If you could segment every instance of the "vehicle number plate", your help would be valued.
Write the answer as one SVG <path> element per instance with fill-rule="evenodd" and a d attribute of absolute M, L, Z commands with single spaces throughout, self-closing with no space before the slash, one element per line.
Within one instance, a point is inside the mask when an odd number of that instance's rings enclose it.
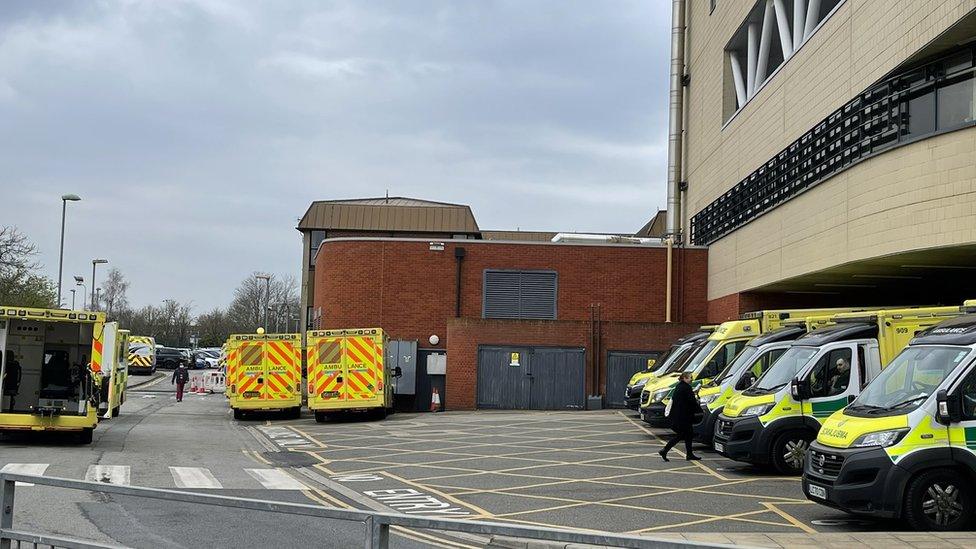
<path fill-rule="evenodd" d="M 258 391 L 246 391 L 248 392 L 244 392 L 243 396 L 246 398 L 255 398 L 260 396 L 260 392 Z"/>
<path fill-rule="evenodd" d="M 724 444 L 716 442 L 715 441 L 714 446 L 715 450 L 720 453 L 724 453 L 725 449 Z"/>
<path fill-rule="evenodd" d="M 827 492 L 826 488 L 812 484 L 808 484 L 808 492 L 810 496 L 815 497 L 821 499 L 827 499 Z"/>

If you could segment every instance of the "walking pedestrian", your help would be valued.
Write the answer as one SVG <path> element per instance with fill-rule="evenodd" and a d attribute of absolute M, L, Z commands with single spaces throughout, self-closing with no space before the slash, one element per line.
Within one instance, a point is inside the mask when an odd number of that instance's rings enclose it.
<path fill-rule="evenodd" d="M 184 364 L 180 363 L 174 371 L 171 381 L 171 383 L 176 385 L 176 398 L 177 402 L 182 402 L 185 384 L 189 381 L 189 372 Z"/>
<path fill-rule="evenodd" d="M 664 461 L 670 461 L 667 456 L 668 452 L 683 439 L 685 444 L 687 460 L 701 460 L 699 456 L 694 455 L 692 449 L 694 419 L 700 405 L 690 384 L 691 373 L 685 372 L 680 375 L 678 383 L 672 392 L 671 403 L 668 419 L 670 420 L 672 429 L 675 433 L 669 440 L 663 449 L 658 452 Z"/>
<path fill-rule="evenodd" d="M 3 396 L 9 396 L 9 412 L 13 412 L 15 398 L 19 392 L 19 386 L 22 380 L 22 370 L 20 364 L 12 350 L 7 350 L 5 364 L 3 382 Z"/>

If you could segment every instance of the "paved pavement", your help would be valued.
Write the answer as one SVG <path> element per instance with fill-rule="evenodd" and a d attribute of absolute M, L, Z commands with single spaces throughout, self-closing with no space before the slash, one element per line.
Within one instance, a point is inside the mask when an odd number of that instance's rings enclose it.
<path fill-rule="evenodd" d="M 650 429 L 625 412 L 452 412 L 437 414 L 397 414 L 383 421 L 345 420 L 318 424 L 307 414 L 299 420 L 283 420 L 271 414 L 241 423 L 232 419 L 223 395 L 189 395 L 177 405 L 166 371 L 154 378 L 137 378 L 120 417 L 99 424 L 92 446 L 80 446 L 55 436 L 12 436 L 0 443 L 0 467 L 32 471 L 45 475 L 144 486 L 421 515 L 633 533 L 670 538 L 765 547 L 844 546 L 924 547 L 934 542 L 943 547 L 972 546 L 972 534 L 919 534 L 902 531 L 902 524 L 855 518 L 806 501 L 795 478 L 781 477 L 731 462 L 703 449 L 703 462 L 685 462 L 678 452 L 669 464 L 654 455 L 667 431 Z M 16 524 L 21 527 L 138 547 L 230 547 L 276 545 L 318 545 L 328 539 L 333 546 L 356 547 L 362 540 L 362 525 L 302 519 L 66 491 L 39 486 L 18 487 Z M 397 529 L 393 547 L 485 547 L 489 538 Z"/>

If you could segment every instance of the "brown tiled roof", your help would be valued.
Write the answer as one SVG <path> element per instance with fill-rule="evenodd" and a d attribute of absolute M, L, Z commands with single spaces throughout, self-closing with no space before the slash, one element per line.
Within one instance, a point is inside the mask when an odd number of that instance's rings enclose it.
<path fill-rule="evenodd" d="M 298 225 L 298 230 L 350 230 L 373 231 L 433 232 L 465 234 L 478 233 L 479 229 L 470 207 L 466 205 L 443 203 L 403 197 L 372 198 L 345 200 L 317 201 L 312 203 Z"/>

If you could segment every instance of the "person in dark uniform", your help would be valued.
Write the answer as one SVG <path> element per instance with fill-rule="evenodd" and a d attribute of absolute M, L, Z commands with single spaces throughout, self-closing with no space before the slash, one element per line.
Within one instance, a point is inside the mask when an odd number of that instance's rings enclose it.
<path fill-rule="evenodd" d="M 699 456 L 694 455 L 692 449 L 694 416 L 701 407 L 690 384 L 691 374 L 686 372 L 681 374 L 678 382 L 672 393 L 670 410 L 668 418 L 675 433 L 669 440 L 663 449 L 658 452 L 664 461 L 670 461 L 667 456 L 668 452 L 679 442 L 683 440 L 685 444 L 687 460 L 700 460 Z"/>
<path fill-rule="evenodd" d="M 3 383 L 3 395 L 10 398 L 9 408 L 10 413 L 14 411 L 14 401 L 19 392 L 19 388 L 22 378 L 22 369 L 12 350 L 6 350 L 6 356 Z"/>
<path fill-rule="evenodd" d="M 181 362 L 174 371 L 171 381 L 171 384 L 176 384 L 176 398 L 177 402 L 182 402 L 184 390 L 184 388 L 190 377 L 186 365 Z"/>

